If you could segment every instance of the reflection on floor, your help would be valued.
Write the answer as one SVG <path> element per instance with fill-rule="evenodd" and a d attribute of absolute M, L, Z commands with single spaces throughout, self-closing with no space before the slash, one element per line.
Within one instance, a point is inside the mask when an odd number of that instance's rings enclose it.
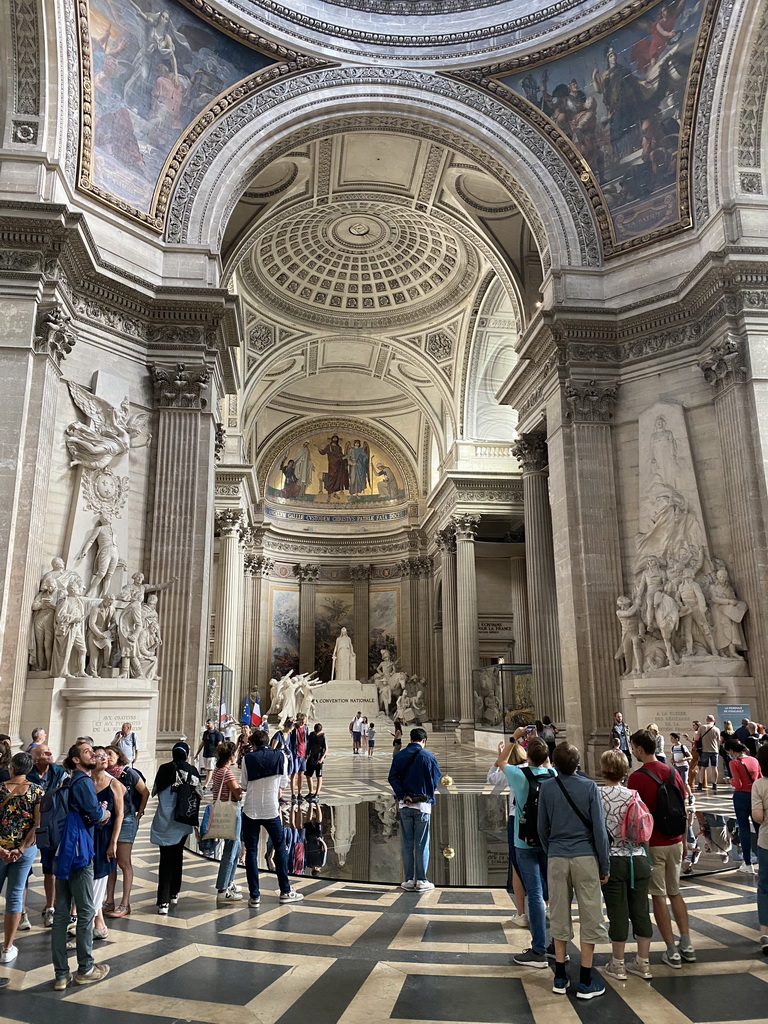
<path fill-rule="evenodd" d="M 225 1024 L 368 1024 L 387 1021 L 510 1024 L 595 1021 L 605 1024 L 679 1024 L 762 1019 L 768 1006 L 768 961 L 759 953 L 754 878 L 733 870 L 684 883 L 698 962 L 677 972 L 660 964 L 661 942 L 652 946 L 653 981 L 610 981 L 605 998 L 585 1004 L 552 995 L 550 972 L 514 967 L 510 957 L 528 944 L 528 933 L 510 926 L 512 904 L 503 888 L 438 889 L 422 895 L 403 892 L 398 886 L 326 881 L 305 876 L 294 883 L 307 897 L 299 906 L 279 906 L 272 877 L 263 883 L 261 909 L 252 912 L 244 902 L 216 909 L 214 884 L 216 864 L 192 855 L 186 856 L 183 896 L 167 918 L 157 917 L 155 903 L 157 850 L 148 843 L 148 826 L 144 824 L 135 848 L 136 881 L 131 916 L 111 924 L 109 939 L 95 943 L 97 959 L 112 965 L 109 979 L 91 988 L 54 993 L 49 950 L 50 932 L 41 926 L 42 880 L 38 871 L 32 881 L 28 902 L 33 929 L 18 936 L 19 956 L 11 968 L 0 968 L 13 982 L 0 995 L 0 1020 L 33 1024 L 142 1024 L 147 1021 Z M 472 771 L 482 785 L 489 758 L 462 751 L 450 766 L 453 776 Z M 699 801 L 702 806 L 727 810 L 731 802 L 727 794 Z M 352 788 L 361 767 L 342 768 L 339 758 L 338 772 Z M 571 948 L 571 976 L 578 976 L 578 953 Z M 608 947 L 598 948 L 597 964 L 608 961 Z M 378 785 L 379 772 L 365 785 Z"/>

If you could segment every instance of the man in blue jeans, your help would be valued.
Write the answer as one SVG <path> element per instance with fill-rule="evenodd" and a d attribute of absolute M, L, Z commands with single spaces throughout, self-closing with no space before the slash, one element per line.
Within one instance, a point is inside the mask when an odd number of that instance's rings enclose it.
<path fill-rule="evenodd" d="M 539 841 L 535 825 L 537 818 L 531 807 L 532 821 L 526 821 L 530 788 L 534 785 L 534 796 L 547 782 L 539 781 L 538 776 L 553 777 L 557 774 L 550 765 L 548 744 L 536 735 L 528 741 L 527 752 L 528 764 L 513 766 L 508 763 L 513 746 L 526 732 L 522 726 L 513 735 L 512 741 L 505 746 L 495 764 L 503 769 L 515 797 L 515 814 L 514 839 L 518 872 L 526 892 L 531 939 L 531 947 L 514 956 L 514 963 L 541 969 L 548 967 L 546 935 L 546 911 L 545 902 L 548 898 L 547 879 L 547 856 Z"/>
<path fill-rule="evenodd" d="M 258 854 L 260 830 L 264 826 L 274 848 L 276 873 L 280 890 L 279 903 L 294 903 L 304 899 L 304 895 L 291 888 L 287 872 L 284 830 L 279 808 L 279 789 L 289 785 L 286 756 L 282 751 L 268 747 L 268 735 L 262 729 L 252 732 L 251 741 L 254 750 L 243 755 L 241 772 L 241 787 L 244 792 L 242 812 L 242 838 L 245 848 L 246 873 L 250 895 L 249 907 L 256 908 L 260 905 Z"/>
<path fill-rule="evenodd" d="M 67 842 L 68 832 L 66 828 L 54 862 L 56 876 L 55 903 L 51 937 L 52 958 L 55 973 L 54 990 L 61 991 L 68 987 L 72 979 L 69 969 L 67 947 L 67 931 L 71 907 L 74 902 L 77 916 L 76 939 L 78 970 L 74 977 L 75 984 L 88 985 L 102 980 L 110 973 L 109 965 L 93 963 L 93 921 L 95 914 L 93 895 L 93 859 L 81 867 L 68 866 L 66 860 L 72 860 L 72 847 Z M 82 821 L 82 827 L 93 837 L 94 825 L 109 822 L 110 812 L 99 803 L 90 774 L 96 763 L 94 752 L 90 743 L 81 741 L 70 748 L 63 767 L 72 774 L 69 783 L 69 811 L 77 813 Z"/>
<path fill-rule="evenodd" d="M 426 877 L 429 855 L 429 833 L 435 789 L 441 778 L 441 771 L 434 755 L 424 749 L 427 742 L 427 732 L 421 728 L 413 728 L 410 733 L 410 743 L 393 757 L 388 779 L 398 802 L 401 826 L 402 855 L 405 880 L 401 886 L 404 890 L 423 892 L 433 889 L 434 885 Z"/>

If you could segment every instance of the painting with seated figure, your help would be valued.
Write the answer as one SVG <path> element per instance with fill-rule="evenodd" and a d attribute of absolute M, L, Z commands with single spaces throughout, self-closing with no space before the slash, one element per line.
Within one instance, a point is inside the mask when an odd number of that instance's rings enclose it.
<path fill-rule="evenodd" d="M 679 166 L 681 129 L 686 120 L 687 85 L 705 4 L 702 0 L 666 0 L 600 40 L 532 68 L 500 79 L 553 122 L 567 137 L 598 180 L 611 216 L 617 244 L 676 223 L 685 212 L 681 210 L 678 189 L 679 174 L 687 174 L 687 167 Z"/>
<path fill-rule="evenodd" d="M 268 498 L 279 502 L 322 505 L 375 505 L 401 503 L 406 497 L 406 489 L 401 472 L 393 456 L 362 431 L 326 430 L 306 436 L 285 448 L 275 461 L 268 475 L 266 493 Z"/>
<path fill-rule="evenodd" d="M 96 187 L 146 214 L 150 212 L 153 194 L 165 162 L 185 130 L 209 104 L 238 81 L 274 63 L 272 59 L 222 33 L 173 0 L 89 0 L 89 11 L 93 108 L 93 168 L 87 168 Z"/>

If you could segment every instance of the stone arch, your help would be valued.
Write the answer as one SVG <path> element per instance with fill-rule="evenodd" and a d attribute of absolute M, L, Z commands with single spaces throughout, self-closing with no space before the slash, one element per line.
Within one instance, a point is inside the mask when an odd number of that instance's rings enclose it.
<path fill-rule="evenodd" d="M 470 341 L 466 377 L 463 437 L 471 439 L 479 438 L 497 441 L 511 441 L 515 434 L 517 412 L 495 401 L 495 395 L 508 376 L 517 361 L 514 345 L 521 329 L 520 313 L 498 281 L 494 280 L 483 297 L 474 326 L 474 333 Z M 503 321 L 509 319 L 509 328 L 505 329 Z"/>
<path fill-rule="evenodd" d="M 494 97 L 465 84 L 430 74 L 383 68 L 336 68 L 310 71 L 268 87 L 228 110 L 204 132 L 186 157 L 170 192 L 165 239 L 174 243 L 206 246 L 218 252 L 229 214 L 260 166 L 294 147 L 297 139 L 318 138 L 336 131 L 372 130 L 416 131 L 477 161 L 514 196 L 537 242 L 545 271 L 556 266 L 599 267 L 602 257 L 597 225 L 590 203 L 575 173 L 548 140 L 517 113 Z"/>

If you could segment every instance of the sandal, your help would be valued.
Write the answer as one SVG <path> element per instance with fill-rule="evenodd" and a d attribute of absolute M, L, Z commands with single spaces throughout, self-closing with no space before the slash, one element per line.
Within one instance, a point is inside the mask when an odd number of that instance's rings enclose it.
<path fill-rule="evenodd" d="M 105 929 L 94 928 L 92 934 L 94 939 L 104 940 L 108 938 L 109 934 L 108 929 L 104 928 Z"/>
<path fill-rule="evenodd" d="M 109 912 L 114 911 L 115 907 L 114 901 L 111 901 L 102 903 L 102 912 Z"/>
<path fill-rule="evenodd" d="M 106 916 L 112 919 L 120 918 L 131 915 L 131 906 L 120 904 L 119 906 L 111 911 L 106 912 Z"/>

